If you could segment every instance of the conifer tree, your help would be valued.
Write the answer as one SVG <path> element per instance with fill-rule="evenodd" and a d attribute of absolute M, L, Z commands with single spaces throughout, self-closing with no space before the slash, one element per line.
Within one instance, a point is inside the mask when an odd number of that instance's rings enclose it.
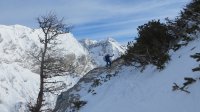
<path fill-rule="evenodd" d="M 128 49 L 125 56 L 124 57 L 125 61 L 128 62 L 132 63 L 134 66 L 138 67 L 142 67 L 142 69 L 144 69 L 146 65 L 151 64 L 155 65 L 158 69 L 162 69 L 164 68 L 164 64 L 170 59 L 170 55 L 169 57 L 168 52 L 170 48 L 170 43 L 172 39 L 171 33 L 170 35 L 167 28 L 167 27 L 164 23 L 160 23 L 160 21 L 152 20 L 145 24 L 138 27 L 138 38 L 136 38 L 136 41 L 133 45 L 133 42 L 130 42 L 127 47 L 128 47 Z"/>

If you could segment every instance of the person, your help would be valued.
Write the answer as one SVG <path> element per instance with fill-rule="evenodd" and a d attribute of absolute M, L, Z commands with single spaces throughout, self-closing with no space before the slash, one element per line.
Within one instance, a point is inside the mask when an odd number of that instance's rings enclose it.
<path fill-rule="evenodd" d="M 107 53 L 104 57 L 105 62 L 106 60 L 106 65 L 107 67 L 111 67 L 111 57 L 115 56 L 114 55 L 114 53 L 112 56 L 108 54 Z"/>

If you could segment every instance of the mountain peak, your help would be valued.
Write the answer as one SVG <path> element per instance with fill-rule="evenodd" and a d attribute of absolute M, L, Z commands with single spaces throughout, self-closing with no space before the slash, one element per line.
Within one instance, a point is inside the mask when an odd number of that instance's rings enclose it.
<path fill-rule="evenodd" d="M 92 40 L 87 38 L 85 39 L 80 40 L 80 42 L 83 46 L 88 47 L 86 46 L 90 46 L 97 43 L 97 41 L 96 40 Z"/>
<path fill-rule="evenodd" d="M 115 40 L 113 38 L 109 37 L 103 40 L 98 41 L 94 40 L 86 39 L 80 41 L 83 46 L 88 50 L 91 57 L 93 61 L 96 66 L 104 66 L 105 64 L 104 59 L 103 61 L 103 56 L 104 58 L 105 54 L 114 54 L 113 60 L 119 57 L 125 52 L 126 48 L 124 47 Z"/>
<path fill-rule="evenodd" d="M 106 41 L 111 42 L 118 42 L 116 40 L 111 37 L 108 37 L 106 40 Z"/>

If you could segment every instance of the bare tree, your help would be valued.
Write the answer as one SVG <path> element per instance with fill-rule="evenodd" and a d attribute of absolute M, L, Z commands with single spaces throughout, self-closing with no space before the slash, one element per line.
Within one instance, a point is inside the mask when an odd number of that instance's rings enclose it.
<path fill-rule="evenodd" d="M 55 77 L 60 76 L 66 75 L 67 71 L 65 61 L 65 56 L 61 53 L 62 49 L 57 47 L 58 44 L 60 44 L 60 42 L 57 35 L 69 32 L 70 28 L 70 26 L 65 24 L 63 24 L 63 19 L 58 19 L 56 15 L 55 14 L 50 12 L 47 15 L 38 17 L 37 20 L 38 23 L 44 35 L 39 37 L 40 42 L 42 45 L 41 50 L 40 48 L 39 52 L 34 53 L 34 56 L 40 64 L 40 87 L 37 99 L 36 104 L 30 108 L 30 111 L 35 112 L 37 112 L 48 111 L 41 108 L 45 105 L 44 101 L 45 102 L 44 94 L 47 92 L 53 93 L 57 91 L 62 90 L 66 85 L 61 81 L 56 81 L 50 80 Z"/>

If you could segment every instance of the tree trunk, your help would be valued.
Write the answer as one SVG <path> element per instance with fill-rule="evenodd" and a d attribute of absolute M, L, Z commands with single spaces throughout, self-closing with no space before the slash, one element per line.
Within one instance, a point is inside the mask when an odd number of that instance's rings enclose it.
<path fill-rule="evenodd" d="M 37 98 L 37 102 L 35 110 L 35 112 L 40 112 L 41 109 L 43 104 L 42 104 L 44 96 L 44 71 L 45 57 L 46 52 L 47 48 L 47 33 L 45 36 L 44 50 L 42 54 L 42 57 L 40 71 L 40 88 L 39 93 Z"/>

